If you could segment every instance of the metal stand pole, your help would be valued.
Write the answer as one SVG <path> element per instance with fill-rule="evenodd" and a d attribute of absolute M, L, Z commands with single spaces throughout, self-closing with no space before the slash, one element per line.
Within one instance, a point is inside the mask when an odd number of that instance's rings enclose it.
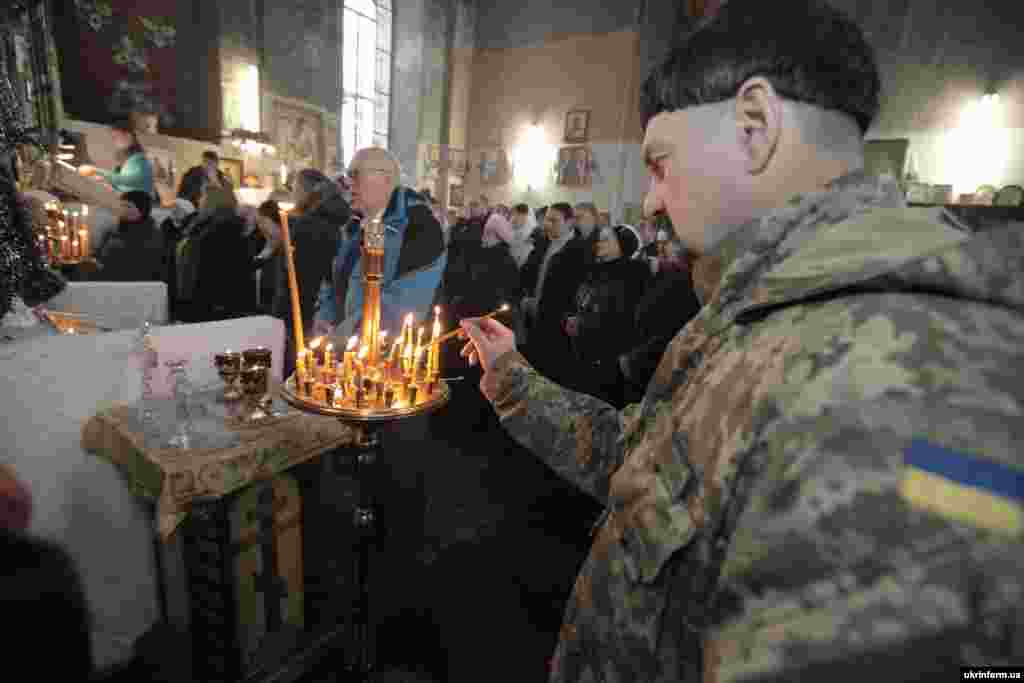
<path fill-rule="evenodd" d="M 354 474 L 359 487 L 358 502 L 355 508 L 353 521 L 358 538 L 358 545 L 353 564 L 356 592 L 352 616 L 352 627 L 350 670 L 359 681 L 368 681 L 376 667 L 376 645 L 375 630 L 370 610 L 370 568 L 371 556 L 374 551 L 378 532 L 375 493 L 375 466 L 379 455 L 380 441 L 379 425 L 368 423 L 356 425 L 358 433 L 353 464 Z"/>

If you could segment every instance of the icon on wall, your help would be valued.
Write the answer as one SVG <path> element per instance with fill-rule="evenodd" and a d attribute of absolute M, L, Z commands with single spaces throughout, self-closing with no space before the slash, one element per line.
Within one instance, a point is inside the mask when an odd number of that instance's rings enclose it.
<path fill-rule="evenodd" d="M 564 142 L 574 144 L 580 144 L 588 142 L 589 136 L 589 125 L 590 111 L 583 109 L 574 109 L 567 112 L 564 136 Z"/>
<path fill-rule="evenodd" d="M 589 147 L 583 146 L 564 147 L 559 150 L 558 165 L 558 184 L 573 187 L 587 187 L 591 185 L 591 173 L 593 166 Z"/>

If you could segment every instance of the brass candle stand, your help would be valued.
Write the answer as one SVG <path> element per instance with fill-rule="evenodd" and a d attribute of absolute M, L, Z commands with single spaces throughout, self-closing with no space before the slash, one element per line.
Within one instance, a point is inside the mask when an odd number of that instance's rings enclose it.
<path fill-rule="evenodd" d="M 314 342 L 317 352 L 300 348 L 295 373 L 286 380 L 279 393 L 285 401 L 302 411 L 334 417 L 351 426 L 356 431 L 356 442 L 347 459 L 359 484 L 359 494 L 353 517 L 359 540 L 353 568 L 358 589 L 350 621 L 351 650 L 347 655 L 347 667 L 356 680 L 369 680 L 376 668 L 376 644 L 370 605 L 370 560 L 375 547 L 378 530 L 377 519 L 376 480 L 381 474 L 376 467 L 381 451 L 381 433 L 385 425 L 426 414 L 446 404 L 451 396 L 448 387 L 440 378 L 438 359 L 439 317 L 435 310 L 434 343 L 424 347 L 422 329 L 415 345 L 410 315 L 391 347 L 385 345 L 385 334 L 380 328 L 385 226 L 380 215 L 364 223 L 361 248 L 364 294 L 361 337 L 352 339 L 335 358 L 331 345 L 324 345 L 322 361 L 318 358 L 320 343 Z"/>

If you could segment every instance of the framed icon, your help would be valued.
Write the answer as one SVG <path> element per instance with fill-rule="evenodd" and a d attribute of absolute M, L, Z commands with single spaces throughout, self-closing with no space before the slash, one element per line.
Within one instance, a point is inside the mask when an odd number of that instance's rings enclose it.
<path fill-rule="evenodd" d="M 567 112 L 564 136 L 564 142 L 572 144 L 582 144 L 588 142 L 590 111 L 585 109 L 574 109 Z"/>

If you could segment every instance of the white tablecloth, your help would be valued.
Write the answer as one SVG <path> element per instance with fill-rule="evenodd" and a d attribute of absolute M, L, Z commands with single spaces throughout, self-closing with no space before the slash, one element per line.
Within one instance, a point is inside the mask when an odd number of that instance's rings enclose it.
<path fill-rule="evenodd" d="M 93 620 L 93 648 L 97 667 L 106 668 L 131 658 L 133 642 L 158 620 L 153 540 L 154 522 L 128 490 L 113 464 L 81 450 L 81 424 L 110 401 L 136 402 L 141 392 L 141 378 L 133 354 L 136 330 L 86 336 L 42 336 L 0 344 L 0 461 L 10 465 L 32 494 L 33 518 L 28 532 L 61 543 L 73 557 L 81 574 Z M 156 331 L 156 345 L 162 358 L 184 355 L 190 359 L 189 375 L 197 387 L 218 381 L 209 357 L 215 350 L 264 346 L 273 350 L 275 373 L 279 377 L 284 335 L 283 322 L 270 317 L 253 317 L 212 323 L 164 327 Z"/>
<path fill-rule="evenodd" d="M 113 329 L 136 329 L 146 320 L 160 324 L 166 323 L 168 319 L 168 298 L 167 285 L 162 282 L 97 282 L 70 282 L 65 290 L 47 303 L 45 307 L 58 311 L 84 314 L 94 318 L 103 326 Z"/>

